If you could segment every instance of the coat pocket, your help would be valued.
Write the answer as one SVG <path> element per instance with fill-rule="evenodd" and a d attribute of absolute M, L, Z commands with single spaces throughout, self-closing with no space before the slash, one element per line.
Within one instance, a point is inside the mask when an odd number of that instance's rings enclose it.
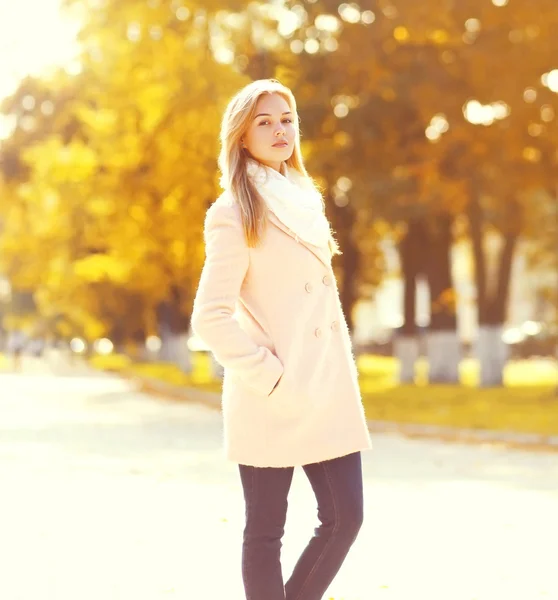
<path fill-rule="evenodd" d="M 268 398 L 273 398 L 280 388 L 285 376 L 285 375 L 284 371 L 283 373 L 280 377 L 273 390 L 268 394 Z"/>
<path fill-rule="evenodd" d="M 297 386 L 293 384 L 288 371 L 284 371 L 275 389 L 268 395 L 267 400 L 270 411 L 279 418 L 295 418 L 300 415 L 304 408 L 304 402 L 300 393 L 297 393 Z"/>
<path fill-rule="evenodd" d="M 236 312 L 238 322 L 241 328 L 252 340 L 256 345 L 265 347 L 275 354 L 276 352 L 275 346 L 271 336 L 263 325 L 259 322 L 249 313 L 245 310 Z"/>

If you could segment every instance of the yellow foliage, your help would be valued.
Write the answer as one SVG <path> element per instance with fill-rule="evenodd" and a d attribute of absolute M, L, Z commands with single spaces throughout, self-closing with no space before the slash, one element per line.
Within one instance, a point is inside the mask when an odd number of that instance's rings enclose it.
<path fill-rule="evenodd" d="M 436 44 L 444 44 L 449 41 L 449 37 L 448 32 L 442 29 L 437 29 L 433 31 L 428 33 L 428 37 Z"/>
<path fill-rule="evenodd" d="M 72 324 L 97 329 L 89 320 L 109 325 L 121 319 L 118 302 L 104 301 L 113 294 L 121 299 L 123 285 L 147 313 L 171 295 L 180 296 L 184 313 L 188 313 L 203 259 L 202 226 L 206 208 L 219 193 L 216 169 L 220 118 L 227 99 L 249 79 L 239 71 L 248 62 L 254 77 L 277 75 L 294 86 L 303 120 L 303 148 L 313 175 L 327 187 L 343 175 L 354 183 L 348 198 L 358 213 L 382 219 L 386 226 L 369 227 L 368 216 L 356 236 L 376 235 L 413 212 L 462 214 L 467 206 L 473 173 L 497 199 L 498 207 L 510 195 L 540 187 L 552 190 L 556 187 L 555 95 L 537 83 L 556 55 L 557 3 L 546 0 L 535 10 L 529 3 L 511 3 L 502 11 L 489 1 L 443 5 L 426 2 L 380 3 L 384 14 L 370 22 L 354 23 L 319 39 L 320 51 L 315 54 L 290 52 L 291 39 L 309 34 L 306 25 L 257 66 L 258 44 L 265 45 L 265 32 L 276 29 L 271 12 L 259 22 L 256 8 L 245 3 L 195 0 L 169 12 L 169 3 L 128 0 L 101 3 L 93 10 L 85 0 L 65 0 L 84 10 L 82 73 L 72 78 L 59 76 L 36 87 L 36 107 L 32 115 L 22 114 L 22 99 L 31 92 L 24 85 L 12 104 L 12 114 L 35 119 L 32 131 L 20 126 L 8 144 L 14 166 L 22 156 L 25 162 L 9 185 L 2 184 L 0 203 L 1 218 L 0 267 L 16 286 L 36 290 L 41 312 L 71 314 Z M 508 106 L 512 116 L 489 125 L 473 125 L 464 119 L 463 106 L 471 99 Z M 220 64 L 211 53 L 219 45 L 233 48 L 237 59 L 232 65 Z M 310 22 L 327 7 L 320 1 L 299 4 Z M 331 99 L 341 94 L 348 100 L 345 118 L 336 117 Z M 519 90 L 537 85 L 537 102 L 527 102 Z M 375 260 L 374 243 L 361 243 L 369 263 Z M 57 109 L 51 119 L 40 111 L 45 101 Z M 440 131 L 425 133 L 434 116 L 439 115 Z M 506 224 L 516 224 L 517 215 L 506 215 Z"/>
<path fill-rule="evenodd" d="M 410 36 L 409 32 L 407 28 L 403 26 L 399 26 L 395 28 L 393 32 L 393 36 L 398 42 L 403 43 L 409 40 Z"/>
<path fill-rule="evenodd" d="M 14 285 L 35 290 L 40 310 L 44 315 L 61 314 L 67 316 L 66 330 L 81 329 L 86 337 L 108 332 L 114 324 L 137 331 L 137 322 L 118 313 L 125 297 L 142 305 L 140 321 L 163 300 L 169 298 L 171 290 L 179 290 L 185 314 L 191 309 L 191 295 L 203 261 L 202 223 L 207 206 L 218 194 L 216 168 L 217 142 L 221 113 L 227 99 L 247 80 L 241 74 L 213 60 L 203 28 L 199 28 L 190 20 L 161 27 L 161 40 L 153 36 L 153 27 L 169 23 L 168 6 L 155 8 L 140 0 L 129 0 L 105 6 L 103 10 L 90 11 L 80 38 L 85 47 L 99 50 L 84 54 L 82 74 L 58 83 L 53 101 L 60 113 L 55 116 L 60 127 L 49 125 L 48 133 L 22 145 L 21 153 L 31 172 L 9 191 L 9 202 L 2 211 L 3 232 L 0 241 L 0 266 Z M 123 35 L 134 22 L 141 39 L 135 41 Z M 70 129 L 75 132 L 68 140 L 67 133 Z"/>
<path fill-rule="evenodd" d="M 124 284 L 128 282 L 130 271 L 129 267 L 113 257 L 107 255 L 95 254 L 82 259 L 76 260 L 73 265 L 73 270 L 74 274 L 85 282 L 91 283 L 102 281 L 106 279 L 110 280 L 118 284 Z"/>
<path fill-rule="evenodd" d="M 36 145 L 23 152 L 23 158 L 33 168 L 33 174 L 36 179 L 48 181 L 55 187 L 70 182 L 78 182 L 88 179 L 94 175 L 98 165 L 97 157 L 92 148 L 79 141 L 72 141 L 68 144 L 64 144 L 60 138 L 55 136 L 40 144 Z"/>

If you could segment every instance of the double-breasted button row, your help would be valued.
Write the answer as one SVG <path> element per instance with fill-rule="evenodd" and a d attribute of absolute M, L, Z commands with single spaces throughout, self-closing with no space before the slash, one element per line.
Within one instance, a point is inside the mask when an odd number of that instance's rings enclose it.
<path fill-rule="evenodd" d="M 331 286 L 332 282 L 331 276 L 327 274 L 322 277 L 322 283 L 326 286 Z M 305 284 L 305 289 L 307 293 L 312 293 L 314 287 L 311 281 Z M 314 334 L 316 338 L 321 338 L 323 334 L 323 330 L 319 327 L 314 330 Z M 339 328 L 339 324 L 337 321 L 333 321 L 330 326 L 332 331 L 337 331 Z"/>
<path fill-rule="evenodd" d="M 330 326 L 331 330 L 334 331 L 338 331 L 340 326 L 338 321 L 333 321 Z M 320 338 L 322 335 L 322 329 L 318 327 L 319 328 L 316 328 L 314 333 L 317 338 Z"/>
<path fill-rule="evenodd" d="M 330 276 L 326 274 L 327 275 L 324 275 L 322 279 L 322 283 L 327 286 L 331 286 L 332 280 Z M 310 293 L 314 290 L 313 285 L 310 281 L 305 284 L 305 288 L 306 292 Z"/>

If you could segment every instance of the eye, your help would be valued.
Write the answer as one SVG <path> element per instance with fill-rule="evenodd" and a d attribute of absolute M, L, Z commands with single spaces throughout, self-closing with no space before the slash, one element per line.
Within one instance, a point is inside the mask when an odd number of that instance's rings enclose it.
<path fill-rule="evenodd" d="M 293 119 L 287 118 L 283 120 L 283 122 L 290 123 L 294 122 L 291 120 Z"/>
<path fill-rule="evenodd" d="M 260 126 L 268 124 L 270 122 L 267 120 L 263 120 L 265 121 L 259 122 L 258 126 Z"/>

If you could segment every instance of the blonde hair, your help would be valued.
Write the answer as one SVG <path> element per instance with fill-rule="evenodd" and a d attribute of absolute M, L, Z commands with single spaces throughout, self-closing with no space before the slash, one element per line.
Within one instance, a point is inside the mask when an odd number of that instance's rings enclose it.
<path fill-rule="evenodd" d="M 252 82 L 241 89 L 230 101 L 225 110 L 221 125 L 220 140 L 221 146 L 218 163 L 222 176 L 221 180 L 224 187 L 230 190 L 239 206 L 246 240 L 249 247 L 256 247 L 261 240 L 266 221 L 266 206 L 247 174 L 247 162 L 251 157 L 241 146 L 241 140 L 256 115 L 257 103 L 263 94 L 278 94 L 286 100 L 293 115 L 293 122 L 296 132 L 293 151 L 286 163 L 289 168 L 293 168 L 305 177 L 309 177 L 304 164 L 300 147 L 300 137 L 299 120 L 295 98 L 291 90 L 275 79 L 260 79 Z M 333 254 L 340 253 L 336 242 L 331 235 L 329 244 Z"/>

